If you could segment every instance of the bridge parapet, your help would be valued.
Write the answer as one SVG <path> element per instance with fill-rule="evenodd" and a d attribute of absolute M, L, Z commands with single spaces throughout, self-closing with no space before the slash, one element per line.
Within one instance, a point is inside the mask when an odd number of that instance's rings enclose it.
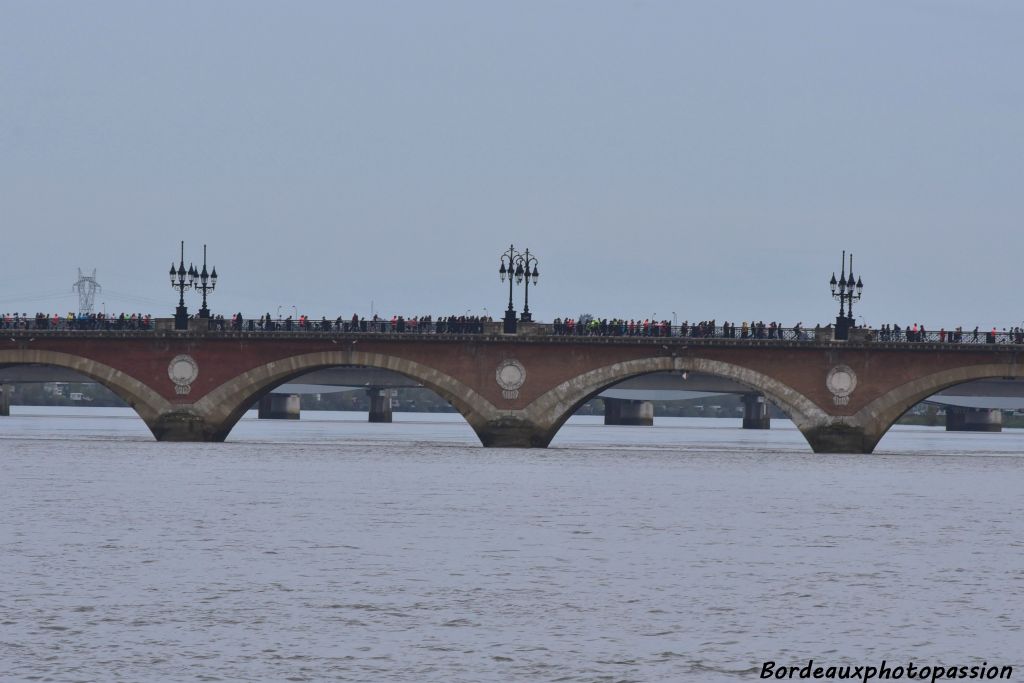
<path fill-rule="evenodd" d="M 233 340 L 328 341 L 339 344 L 364 341 L 434 343 L 464 342 L 468 343 L 531 344 L 551 344 L 567 346 L 644 346 L 675 350 L 686 348 L 806 348 L 846 350 L 896 349 L 921 352 L 999 353 L 1024 350 L 1024 334 L 1019 341 L 1013 334 L 998 335 L 993 341 L 978 340 L 940 341 L 931 334 L 922 340 L 880 339 L 868 333 L 858 338 L 852 329 L 850 340 L 836 340 L 811 333 L 799 338 L 736 338 L 715 336 L 693 337 L 623 336 L 615 335 L 566 335 L 552 334 L 541 325 L 524 334 L 449 332 L 413 332 L 371 331 L 367 332 L 302 330 L 253 331 L 228 329 L 209 329 L 203 325 L 190 330 L 138 329 L 81 330 L 59 329 L 9 329 L 3 331 L 9 345 L 24 345 L 37 339 L 143 339 L 168 341 L 229 339 Z"/>
<path fill-rule="evenodd" d="M 655 342 L 759 344 L 811 343 L 847 347 L 874 344 L 938 345 L 943 348 L 951 346 L 1024 346 L 1024 329 L 998 332 L 946 331 L 913 332 L 905 330 L 897 332 L 864 328 L 851 328 L 848 340 L 836 340 L 831 327 L 809 329 L 803 327 L 739 330 L 732 326 L 707 328 L 682 325 L 630 325 L 619 322 L 596 327 L 568 326 L 564 323 L 520 323 L 516 334 L 503 334 L 501 322 L 478 321 L 470 323 L 442 321 L 417 322 L 405 321 L 400 325 L 392 321 L 320 321 L 260 320 L 190 319 L 188 330 L 175 330 L 172 317 L 131 322 L 105 321 L 103 325 L 75 326 L 66 321 L 36 326 L 34 320 L 23 319 L 18 326 L 8 325 L 2 329 L 9 335 L 152 335 L 172 337 L 222 335 L 268 336 L 315 336 L 328 337 L 399 336 L 403 338 L 498 338 L 518 340 L 538 338 L 594 342 L 600 340 L 623 340 L 629 343 Z"/>

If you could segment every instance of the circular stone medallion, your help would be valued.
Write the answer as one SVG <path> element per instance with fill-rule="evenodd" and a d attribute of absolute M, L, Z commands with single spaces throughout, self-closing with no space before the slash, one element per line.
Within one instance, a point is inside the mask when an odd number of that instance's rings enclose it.
<path fill-rule="evenodd" d="M 502 389 L 503 397 L 507 399 L 514 399 L 518 397 L 518 390 L 524 384 L 526 377 L 526 372 L 524 367 L 518 360 L 512 359 L 508 359 L 500 363 L 496 371 L 496 381 Z"/>
<path fill-rule="evenodd" d="M 848 403 L 850 394 L 853 392 L 857 384 L 857 377 L 853 369 L 845 365 L 838 365 L 830 370 L 826 378 L 826 386 L 833 396 L 834 402 L 838 405 L 844 405 Z"/>
<path fill-rule="evenodd" d="M 169 364 L 168 369 L 168 375 L 171 380 L 176 386 L 176 392 L 179 394 L 185 394 L 189 393 L 191 383 L 198 377 L 198 364 L 191 356 L 182 354 L 173 358 Z"/>

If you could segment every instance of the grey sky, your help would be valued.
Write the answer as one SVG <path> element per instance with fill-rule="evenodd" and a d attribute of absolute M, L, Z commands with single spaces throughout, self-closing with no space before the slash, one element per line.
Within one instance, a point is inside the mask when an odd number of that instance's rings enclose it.
<path fill-rule="evenodd" d="M 815 2 L 802 2 L 34 2 L 0 1 L 0 223 L 3 227 L 0 310 L 66 311 L 77 305 L 69 289 L 78 268 L 97 269 L 107 307 L 170 315 L 177 299 L 165 275 L 182 238 L 190 260 L 200 259 L 204 240 L 222 278 L 211 307 L 221 313 L 301 312 L 314 316 L 378 312 L 411 315 L 503 311 L 508 294 L 497 279 L 498 255 L 510 242 L 538 253 L 542 277 L 530 300 L 538 319 L 580 314 L 698 319 L 826 322 L 836 314 L 826 283 L 846 247 L 867 287 L 856 312 L 870 322 L 1018 326 L 1024 318 L 1019 292 L 1024 200 L 1024 5 L 1018 1 Z"/>

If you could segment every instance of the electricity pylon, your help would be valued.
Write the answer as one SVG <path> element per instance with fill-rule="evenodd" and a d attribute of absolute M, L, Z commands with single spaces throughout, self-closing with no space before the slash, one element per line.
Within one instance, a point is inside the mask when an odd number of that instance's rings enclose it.
<path fill-rule="evenodd" d="M 102 289 L 96 280 L 96 270 L 94 269 L 91 276 L 84 275 L 79 267 L 78 272 L 78 280 L 73 286 L 73 290 L 78 292 L 79 298 L 79 316 L 93 314 L 95 294 Z"/>

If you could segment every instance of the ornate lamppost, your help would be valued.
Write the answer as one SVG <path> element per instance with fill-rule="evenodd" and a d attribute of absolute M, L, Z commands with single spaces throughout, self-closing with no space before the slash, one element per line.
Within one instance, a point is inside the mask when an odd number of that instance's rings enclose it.
<path fill-rule="evenodd" d="M 179 291 L 179 303 L 175 313 L 175 330 L 186 330 L 188 327 L 188 312 L 184 302 L 183 296 L 185 291 L 193 286 L 197 274 L 194 268 L 191 264 L 188 270 L 185 269 L 183 259 L 183 240 L 181 243 L 181 255 L 179 265 L 176 269 L 172 262 L 170 273 L 171 286 Z"/>
<path fill-rule="evenodd" d="M 194 288 L 202 292 L 202 306 L 199 312 L 199 318 L 210 318 L 210 313 L 207 307 L 207 291 L 212 292 L 215 288 L 218 276 L 214 266 L 211 273 L 207 273 L 206 256 L 207 245 L 204 244 L 204 258 L 202 270 L 198 275 L 198 282 L 193 283 Z"/>
<path fill-rule="evenodd" d="M 531 281 L 535 286 L 538 282 L 539 274 L 537 268 L 538 261 L 535 257 L 531 256 L 529 249 L 525 249 L 523 253 L 519 257 L 523 270 L 523 278 L 518 275 L 519 269 L 517 269 L 517 284 L 525 277 L 524 308 L 520 320 L 524 322 L 532 322 L 532 316 L 529 310 L 528 301 L 528 294 Z"/>
<path fill-rule="evenodd" d="M 860 278 L 854 279 L 852 264 L 852 252 L 849 258 L 849 276 L 846 275 L 846 254 L 844 249 L 843 253 L 841 273 L 838 282 L 833 271 L 830 283 L 832 296 L 840 301 L 840 311 L 836 319 L 835 334 L 835 339 L 844 340 L 848 339 L 849 328 L 854 327 L 853 302 L 861 299 L 863 284 Z"/>
<path fill-rule="evenodd" d="M 514 278 L 521 280 L 523 275 L 523 268 L 519 253 L 515 251 L 513 244 L 509 249 L 500 256 L 500 265 L 499 274 L 501 282 L 504 282 L 507 276 L 509 284 L 509 293 L 508 306 L 504 318 L 504 334 L 515 334 L 517 325 L 516 313 L 513 307 L 512 292 Z"/>

